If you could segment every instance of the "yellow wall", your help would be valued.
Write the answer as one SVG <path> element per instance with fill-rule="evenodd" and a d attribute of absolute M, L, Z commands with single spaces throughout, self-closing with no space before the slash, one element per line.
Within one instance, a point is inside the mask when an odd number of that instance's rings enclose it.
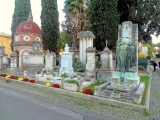
<path fill-rule="evenodd" d="M 3 43 L 3 46 L 5 46 L 5 53 L 9 55 L 7 56 L 10 57 L 11 51 L 12 53 L 10 45 L 11 41 L 11 36 L 7 34 L 0 34 L 0 47 Z"/>

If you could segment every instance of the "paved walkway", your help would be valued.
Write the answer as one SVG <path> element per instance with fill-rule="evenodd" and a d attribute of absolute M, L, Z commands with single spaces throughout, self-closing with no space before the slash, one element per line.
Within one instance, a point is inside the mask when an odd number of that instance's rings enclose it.
<path fill-rule="evenodd" d="M 160 78 L 157 72 L 153 72 L 152 75 L 151 89 L 150 100 L 150 110 L 151 116 L 153 116 L 159 119 L 160 120 Z"/>
<path fill-rule="evenodd" d="M 41 96 L 48 98 L 52 100 L 60 101 L 61 102 L 66 103 L 69 105 L 77 106 L 81 108 L 86 109 L 90 111 L 97 112 L 101 114 L 105 115 L 111 118 L 118 120 L 151 120 L 152 117 L 153 118 L 158 118 L 156 119 L 152 119 L 153 120 L 160 120 L 160 78 L 157 73 L 158 72 L 153 72 L 152 75 L 151 89 L 150 98 L 150 111 L 148 112 L 141 112 L 127 109 L 118 107 L 113 105 L 110 105 L 96 101 L 92 101 L 84 99 L 76 98 L 73 97 L 69 95 L 63 95 L 59 93 L 51 91 L 51 90 L 41 88 L 37 88 L 33 86 L 26 86 L 18 84 L 13 82 L 9 84 L 4 83 L 4 81 L 0 81 L 0 84 L 6 85 L 12 87 L 30 92 L 34 93 Z"/>

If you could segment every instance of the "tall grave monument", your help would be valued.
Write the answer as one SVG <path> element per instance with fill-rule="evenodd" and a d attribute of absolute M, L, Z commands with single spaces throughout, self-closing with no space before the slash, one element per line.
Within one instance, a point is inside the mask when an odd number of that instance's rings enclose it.
<path fill-rule="evenodd" d="M 138 75 L 138 25 L 136 24 L 132 24 L 132 22 L 131 21 L 127 21 L 122 23 L 122 27 L 120 24 L 119 26 L 119 30 L 117 43 L 116 50 L 116 64 L 117 64 L 116 68 L 113 73 L 113 75 L 111 78 L 111 84 L 106 88 L 110 89 L 116 89 L 120 91 L 125 91 L 125 95 L 126 95 L 130 96 L 131 92 L 137 88 L 140 82 L 140 79 Z"/>
<path fill-rule="evenodd" d="M 63 53 L 62 51 L 61 62 L 61 66 L 59 72 L 59 74 L 64 74 L 62 73 L 67 72 L 69 76 L 69 77 L 73 77 L 74 75 L 74 71 L 72 62 L 73 58 L 72 60 L 73 54 L 74 53 L 69 52 L 69 49 L 68 44 L 65 44 L 65 49 Z"/>

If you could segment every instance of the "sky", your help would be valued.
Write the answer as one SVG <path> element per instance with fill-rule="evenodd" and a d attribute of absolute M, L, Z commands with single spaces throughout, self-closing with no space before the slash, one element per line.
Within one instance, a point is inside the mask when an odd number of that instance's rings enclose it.
<path fill-rule="evenodd" d="M 0 17 L 1 15 L 0 20 L 0 33 L 3 32 L 9 34 L 11 34 L 11 29 L 10 31 L 12 21 L 12 17 L 14 10 L 14 1 L 16 0 L 0 0 Z M 33 21 L 37 23 L 39 26 L 40 28 L 41 26 L 41 22 L 40 18 L 41 10 L 41 0 L 30 0 L 31 2 L 32 13 L 33 17 Z M 64 1 L 66 0 L 57 0 L 59 15 L 59 22 L 61 23 L 64 19 L 64 12 L 63 14 L 62 10 L 64 6 Z M 156 43 L 160 42 L 160 37 L 156 38 L 157 37 L 153 36 L 152 35 L 153 43 L 157 44 Z"/>
<path fill-rule="evenodd" d="M 1 15 L 0 20 L 0 33 L 3 32 L 9 34 L 11 33 L 11 29 L 10 31 L 12 20 L 12 16 L 14 12 L 14 5 L 15 7 L 14 2 L 16 0 L 0 0 L 0 17 Z M 31 6 L 33 18 L 33 21 L 36 22 L 39 26 L 40 28 L 41 26 L 41 22 L 40 18 L 41 10 L 41 0 L 30 0 L 31 2 Z M 61 23 L 64 19 L 64 12 L 63 14 L 62 10 L 64 6 L 64 1 L 66 0 L 57 0 L 59 15 L 59 22 Z"/>

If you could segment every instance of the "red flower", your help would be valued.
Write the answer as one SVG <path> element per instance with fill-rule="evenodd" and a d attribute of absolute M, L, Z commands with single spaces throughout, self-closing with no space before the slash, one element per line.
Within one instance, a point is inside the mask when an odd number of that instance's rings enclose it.
<path fill-rule="evenodd" d="M 28 80 L 30 81 L 28 82 L 35 83 L 35 80 L 31 79 L 32 80 Z"/>
<path fill-rule="evenodd" d="M 83 91 L 84 94 L 88 94 L 92 95 L 93 93 L 91 89 L 88 88 Z"/>
<path fill-rule="evenodd" d="M 30 80 L 28 78 L 24 78 L 23 81 L 26 82 Z"/>
<path fill-rule="evenodd" d="M 0 74 L 1 77 L 6 77 L 8 75 L 6 74 Z"/>
<path fill-rule="evenodd" d="M 13 76 L 13 75 L 9 77 L 12 79 L 18 79 L 18 77 L 17 76 Z"/>
<path fill-rule="evenodd" d="M 60 85 L 56 83 L 54 83 L 52 87 L 59 88 L 60 88 Z"/>

